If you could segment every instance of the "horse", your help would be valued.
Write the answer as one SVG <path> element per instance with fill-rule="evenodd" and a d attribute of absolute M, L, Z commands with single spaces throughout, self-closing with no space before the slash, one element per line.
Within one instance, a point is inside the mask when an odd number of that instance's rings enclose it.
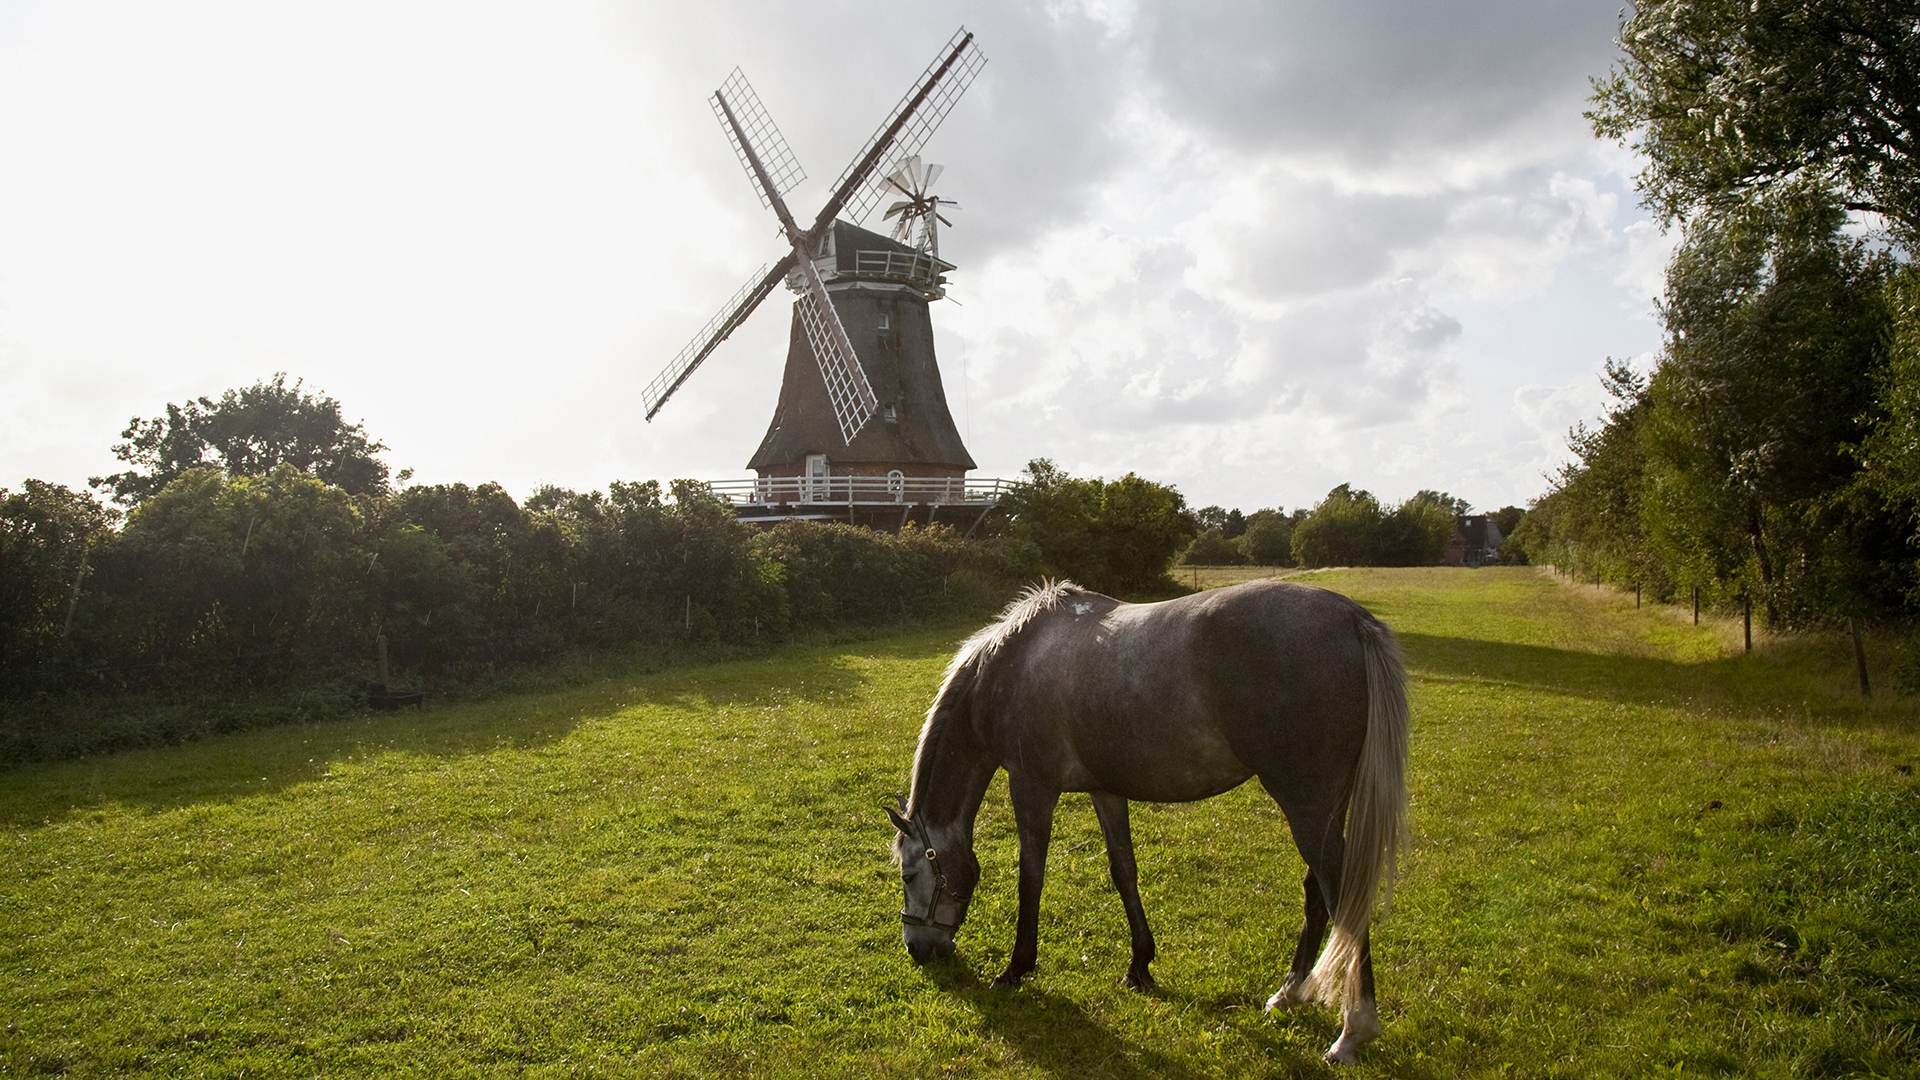
<path fill-rule="evenodd" d="M 1139 897 L 1128 802 L 1189 802 L 1214 797 L 1256 777 L 1282 810 L 1305 865 L 1305 920 L 1289 972 L 1266 1006 L 1269 1012 L 1315 1000 L 1343 1007 L 1343 1032 L 1326 1053 L 1329 1063 L 1351 1063 L 1362 1045 L 1380 1034 L 1368 933 L 1377 891 L 1392 889 L 1405 814 L 1408 711 L 1403 670 L 1393 633 L 1357 603 L 1332 591 L 1269 579 L 1150 604 L 1128 604 L 1064 581 L 1034 586 L 1008 605 L 997 620 L 965 641 L 948 665 L 918 740 L 908 799 L 887 806 L 905 898 L 901 915 L 905 947 L 917 964 L 951 956 L 981 871 L 972 843 L 976 816 L 994 773 L 1005 768 L 1019 838 L 1017 923 L 1013 951 L 995 986 L 1012 987 L 1037 966 L 1039 905 L 1053 816 L 1062 792 L 1089 792 L 1103 834 L 1113 883 L 1124 904 L 1133 949 L 1124 984 L 1151 993 L 1155 943 Z"/>

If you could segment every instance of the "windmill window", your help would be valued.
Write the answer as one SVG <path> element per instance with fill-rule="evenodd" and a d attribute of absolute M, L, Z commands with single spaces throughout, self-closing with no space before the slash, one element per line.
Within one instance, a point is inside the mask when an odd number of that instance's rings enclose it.
<path fill-rule="evenodd" d="M 877 325 L 878 329 L 884 331 L 890 329 L 890 316 L 883 313 L 878 315 L 878 321 Z"/>
<path fill-rule="evenodd" d="M 887 423 L 897 423 L 897 416 L 895 404 L 888 403 L 883 406 L 883 420 Z"/>

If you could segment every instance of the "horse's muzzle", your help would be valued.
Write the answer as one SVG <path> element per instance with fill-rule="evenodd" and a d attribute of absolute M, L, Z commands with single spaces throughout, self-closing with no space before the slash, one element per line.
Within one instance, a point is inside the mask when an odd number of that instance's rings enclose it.
<path fill-rule="evenodd" d="M 909 926 L 904 933 L 905 946 L 915 964 L 922 964 L 951 957 L 957 949 L 952 937 Z"/>

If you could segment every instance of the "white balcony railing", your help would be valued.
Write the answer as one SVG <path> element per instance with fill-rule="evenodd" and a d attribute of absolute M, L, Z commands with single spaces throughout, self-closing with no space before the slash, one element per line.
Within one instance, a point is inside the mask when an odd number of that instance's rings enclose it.
<path fill-rule="evenodd" d="M 708 482 L 709 490 L 738 507 L 788 505 L 837 506 L 866 506 L 959 505 L 985 507 L 994 504 L 1015 486 L 1006 480 L 947 477 L 871 476 L 837 476 L 821 477 L 772 477 Z"/>

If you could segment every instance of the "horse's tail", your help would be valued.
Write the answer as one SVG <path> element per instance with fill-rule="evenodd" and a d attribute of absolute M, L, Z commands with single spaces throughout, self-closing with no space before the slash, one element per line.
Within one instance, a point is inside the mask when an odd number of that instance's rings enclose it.
<path fill-rule="evenodd" d="M 1304 989 L 1328 1004 L 1339 1001 L 1350 1010 L 1362 1001 L 1361 969 L 1376 893 L 1391 894 L 1408 797 L 1406 779 L 1409 716 L 1404 671 L 1397 643 L 1389 629 L 1371 617 L 1361 616 L 1359 626 L 1368 686 L 1368 715 L 1365 741 L 1352 782 L 1347 815 L 1344 857 L 1330 941 L 1320 955 Z"/>

